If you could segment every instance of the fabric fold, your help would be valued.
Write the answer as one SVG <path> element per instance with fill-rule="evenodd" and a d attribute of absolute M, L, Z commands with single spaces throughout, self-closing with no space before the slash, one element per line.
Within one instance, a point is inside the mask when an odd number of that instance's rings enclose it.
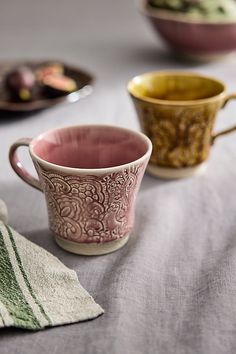
<path fill-rule="evenodd" d="M 37 245 L 31 242 L 7 225 L 2 221 L 0 221 L 0 327 L 8 327 L 12 326 L 32 330 L 39 330 L 48 327 L 78 322 L 95 318 L 103 313 L 103 310 L 80 284 L 75 271 L 69 269 L 64 265 L 54 256 Z"/>

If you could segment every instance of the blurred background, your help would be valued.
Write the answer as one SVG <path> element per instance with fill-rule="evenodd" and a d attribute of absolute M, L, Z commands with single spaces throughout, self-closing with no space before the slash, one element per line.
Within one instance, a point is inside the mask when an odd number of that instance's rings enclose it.
<path fill-rule="evenodd" d="M 53 59 L 60 60 L 86 70 L 95 76 L 92 94 L 85 98 L 73 104 L 62 104 L 40 112 L 19 116 L 14 114 L 8 115 L 1 112 L 0 117 L 0 139 L 1 149 L 0 160 L 1 172 L 0 177 L 1 181 L 0 190 L 1 194 L 12 210 L 12 224 L 16 223 L 19 231 L 25 231 L 32 226 L 25 219 L 25 211 L 21 211 L 24 221 L 20 217 L 21 204 L 19 199 L 13 204 L 9 194 L 16 193 L 28 202 L 28 211 L 37 194 L 37 190 L 28 193 L 28 186 L 21 182 L 11 169 L 7 160 L 9 145 L 20 137 L 33 137 L 44 131 L 55 127 L 85 123 L 104 123 L 115 124 L 135 129 L 139 129 L 137 118 L 130 99 L 126 90 L 127 81 L 135 75 L 149 71 L 158 70 L 188 70 L 214 76 L 224 81 L 230 92 L 236 91 L 236 60 L 234 54 L 217 61 L 194 61 L 176 56 L 151 27 L 148 18 L 140 12 L 140 1 L 126 0 L 102 0 L 90 2 L 79 0 L 43 0 L 39 2 L 27 0 L 16 1 L 10 0 L 1 0 L 0 21 L 0 41 L 1 45 L 0 60 L 31 59 L 39 60 L 44 59 Z M 222 112 L 217 124 L 219 129 L 236 121 L 235 103 L 230 103 L 228 108 Z M 223 140 L 226 151 L 233 144 L 234 136 L 220 140 L 216 147 L 211 161 L 222 153 L 221 146 Z M 39 212 L 45 208 L 40 204 L 33 209 L 37 217 L 35 221 L 39 226 L 46 223 L 46 211 Z M 27 153 L 21 152 L 25 160 L 26 166 L 30 166 L 30 159 L 26 157 Z"/>

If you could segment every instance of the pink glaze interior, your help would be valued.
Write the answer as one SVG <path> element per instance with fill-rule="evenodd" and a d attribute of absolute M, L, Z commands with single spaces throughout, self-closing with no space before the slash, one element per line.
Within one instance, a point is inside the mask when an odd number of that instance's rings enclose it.
<path fill-rule="evenodd" d="M 41 135 L 32 142 L 33 151 L 37 156 L 46 161 L 57 165 L 74 168 L 95 169 L 119 166 L 136 160 L 142 157 L 148 151 L 148 145 L 145 139 L 136 133 L 120 128 L 104 126 L 80 126 L 76 127 L 71 127 L 54 130 Z"/>

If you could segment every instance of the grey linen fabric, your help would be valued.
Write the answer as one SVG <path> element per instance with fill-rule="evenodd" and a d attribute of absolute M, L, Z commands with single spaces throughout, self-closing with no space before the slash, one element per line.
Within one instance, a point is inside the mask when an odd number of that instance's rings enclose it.
<path fill-rule="evenodd" d="M 1 243 L 0 260 L 0 330 L 5 327 L 14 327 L 26 330 L 39 330 L 48 327 L 70 324 L 77 322 L 94 319 L 104 313 L 103 309 L 98 305 L 88 293 L 80 284 L 75 271 L 69 269 L 54 256 L 41 247 L 30 241 L 9 226 L 4 222 L 7 218 L 7 210 L 4 202 L 0 199 L 0 239 Z"/>
<path fill-rule="evenodd" d="M 135 226 L 131 240 L 123 249 L 112 254 L 98 257 L 81 257 L 67 253 L 57 247 L 48 231 L 46 209 L 43 195 L 24 184 L 12 171 L 7 160 L 8 146 L 18 137 L 33 136 L 56 126 L 86 123 L 110 123 L 138 129 L 138 125 L 132 105 L 126 92 L 126 81 L 134 75 L 149 70 L 172 69 L 185 69 L 215 76 L 225 81 L 230 91 L 236 90 L 235 57 L 209 64 L 193 64 L 177 61 L 167 53 L 137 12 L 133 1 L 121 0 L 102 0 L 91 3 L 80 0 L 58 1 L 56 5 L 53 0 L 34 2 L 23 0 L 19 3 L 9 0 L 1 4 L 0 21 L 1 58 L 12 57 L 58 57 L 91 70 L 98 76 L 92 96 L 72 105 L 65 105 L 30 116 L 16 117 L 0 116 L 0 196 L 8 204 L 11 225 L 21 233 L 56 256 L 67 266 L 75 270 L 81 283 L 104 309 L 106 313 L 96 320 L 30 334 L 11 329 L 0 333 L 0 354 L 39 354 L 43 352 L 57 354 L 99 354 L 103 353 L 114 354 L 227 354 L 236 353 L 236 134 L 218 140 L 212 151 L 208 169 L 204 176 L 178 181 L 165 182 L 145 175 L 137 201 Z M 231 103 L 219 116 L 217 130 L 236 122 L 236 103 Z M 20 155 L 28 167 L 32 166 L 23 151 Z"/>

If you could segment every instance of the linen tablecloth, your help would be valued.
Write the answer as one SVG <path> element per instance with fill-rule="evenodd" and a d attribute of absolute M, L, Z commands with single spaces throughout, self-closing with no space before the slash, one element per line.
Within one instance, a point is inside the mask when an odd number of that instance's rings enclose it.
<path fill-rule="evenodd" d="M 192 353 L 221 354 L 236 353 L 236 134 L 219 139 L 212 151 L 208 170 L 204 176 L 178 181 L 165 182 L 145 175 L 137 201 L 136 222 L 132 238 L 126 246 L 116 253 L 99 257 L 83 257 L 69 254 L 57 247 L 48 230 L 45 202 L 42 194 L 26 185 L 13 173 L 7 159 L 9 145 L 19 137 L 36 136 L 41 132 L 56 126 L 86 123 L 104 123 L 115 124 L 135 129 L 139 128 L 131 102 L 126 92 L 126 83 L 132 76 L 146 71 L 166 69 L 189 70 L 215 76 L 225 81 L 230 91 L 236 91 L 236 59 L 232 57 L 220 62 L 197 64 L 178 61 L 168 54 L 161 42 L 157 40 L 148 25 L 138 13 L 134 2 L 125 0 L 103 0 L 91 2 L 79 0 L 42 0 L 37 2 L 2 0 L 0 12 L 0 59 L 13 58 L 58 58 L 83 67 L 94 73 L 97 79 L 92 95 L 74 105 L 65 105 L 32 115 L 18 117 L 0 114 L 0 197 L 5 200 L 9 208 L 10 224 L 29 239 L 55 255 L 67 266 L 76 271 L 81 283 L 104 309 L 106 313 L 96 320 L 48 330 L 31 334 L 11 329 L 0 332 L 0 354 L 78 353 L 83 354 L 153 354 Z M 219 116 L 217 129 L 236 123 L 236 105 L 233 101 Z M 21 156 L 27 167 L 32 167 L 26 152 L 22 151 Z"/>

